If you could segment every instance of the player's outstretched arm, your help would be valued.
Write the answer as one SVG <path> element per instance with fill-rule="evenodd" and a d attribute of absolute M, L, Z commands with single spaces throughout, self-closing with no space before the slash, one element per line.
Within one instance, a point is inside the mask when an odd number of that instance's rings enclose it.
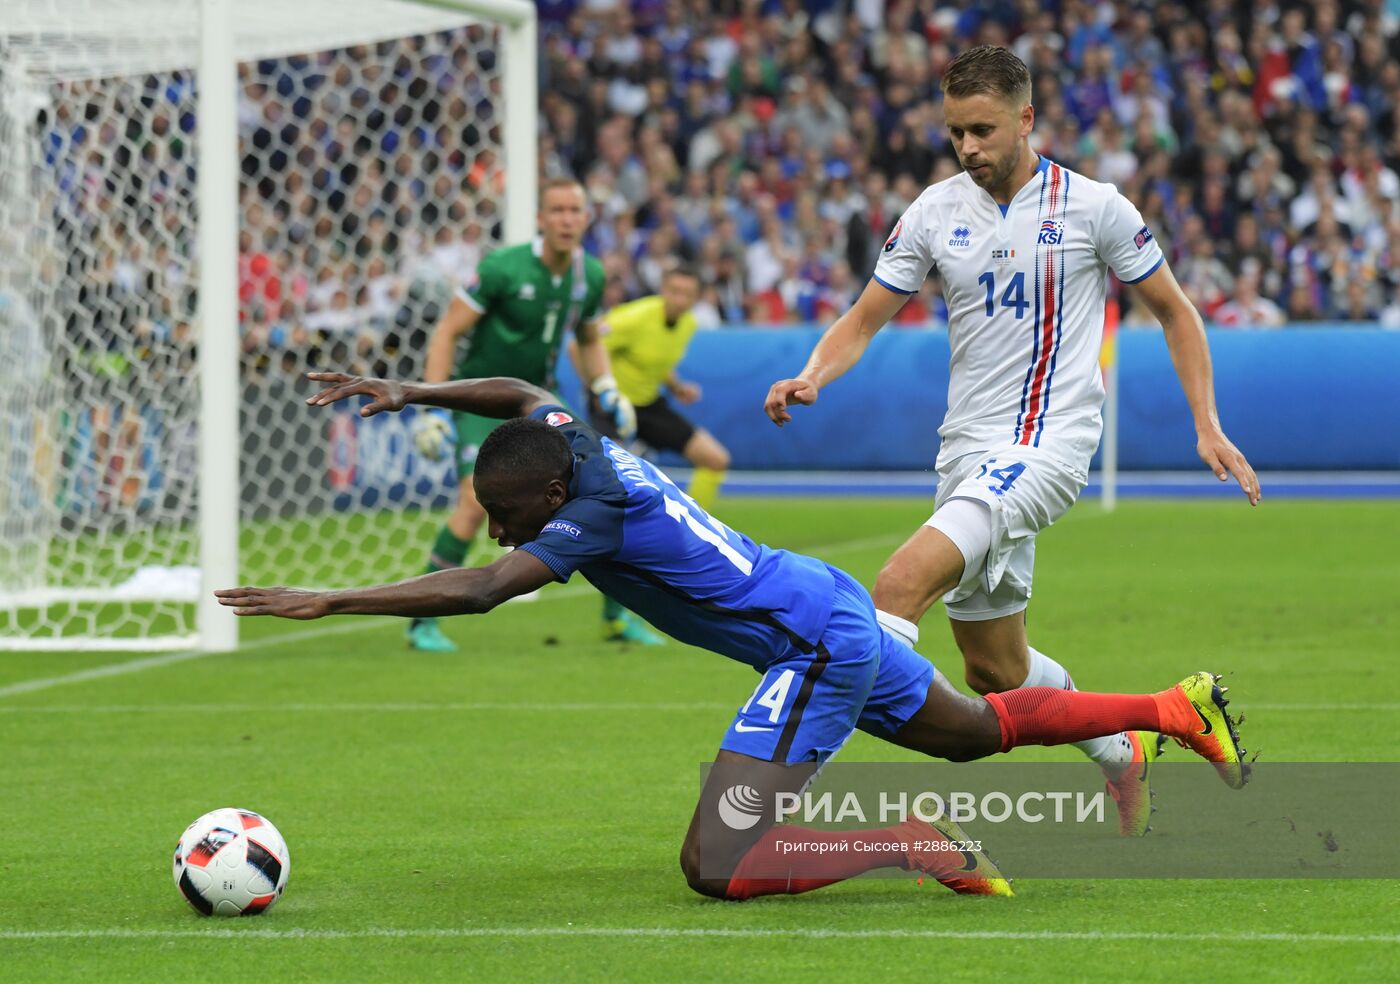
<path fill-rule="evenodd" d="M 518 379 L 503 377 L 461 380 L 439 383 L 406 383 L 390 380 L 353 376 L 341 373 L 310 372 L 307 378 L 325 384 L 325 388 L 305 401 L 311 406 L 324 406 L 356 396 L 368 396 L 372 399 L 359 409 L 361 417 L 369 417 L 385 411 L 397 412 L 410 403 L 463 411 L 489 417 L 506 418 L 527 415 L 540 406 L 556 403 L 555 397 L 547 391 Z"/>
<path fill-rule="evenodd" d="M 811 406 L 816 400 L 820 389 L 846 372 L 860 359 L 873 336 L 894 316 L 908 299 L 907 295 L 896 293 L 872 279 L 852 307 L 838 318 L 824 334 L 810 355 L 806 366 L 798 377 L 779 381 L 773 384 L 765 401 L 764 411 L 774 423 L 781 427 L 792 419 L 787 407 L 796 404 Z"/>
<path fill-rule="evenodd" d="M 1221 482 L 1233 475 L 1252 506 L 1259 503 L 1261 491 L 1256 474 L 1244 456 L 1224 433 L 1217 414 L 1209 349 L 1202 319 L 1179 285 L 1167 264 L 1163 263 L 1157 270 L 1135 285 L 1142 298 L 1162 325 L 1171 357 L 1192 413 L 1198 438 L 1197 453 Z"/>
<path fill-rule="evenodd" d="M 513 597 L 531 592 L 557 579 L 544 563 L 526 551 L 513 551 L 487 567 L 447 569 L 387 585 L 332 591 L 314 591 L 284 587 L 241 587 L 215 591 L 218 601 L 240 616 L 268 616 L 305 620 L 343 614 L 390 615 L 421 618 L 484 613 Z"/>

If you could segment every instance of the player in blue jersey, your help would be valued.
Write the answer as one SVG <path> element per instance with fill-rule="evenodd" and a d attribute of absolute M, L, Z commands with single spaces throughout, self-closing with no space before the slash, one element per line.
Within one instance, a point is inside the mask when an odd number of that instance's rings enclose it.
<path fill-rule="evenodd" d="M 514 379 L 478 379 L 436 384 L 406 384 L 327 373 L 309 374 L 328 387 L 307 401 L 318 407 L 356 396 L 370 397 L 362 417 L 417 404 L 510 418 L 483 443 L 476 463 L 476 490 L 495 540 L 517 548 L 488 567 L 447 569 L 385 586 L 334 591 L 243 587 L 215 592 L 238 615 L 308 619 L 343 613 L 423 617 L 483 613 L 509 599 L 578 573 L 673 637 L 752 665 L 762 679 L 727 728 L 682 849 L 681 864 L 690 885 L 701 894 L 731 899 L 805 891 L 884 866 L 918 870 L 961 893 L 1009 895 L 1009 885 L 985 854 L 961 849 L 967 836 L 947 818 L 929 824 L 916 818 L 879 830 L 832 832 L 775 824 L 778 795 L 800 791 L 857 728 L 901 746 L 960 762 L 1027 744 L 1057 744 L 1134 728 L 1158 729 L 1215 763 L 1229 785 L 1241 786 L 1246 776 L 1218 680 L 1203 672 L 1153 695 L 1099 694 L 1036 686 L 975 699 L 958 693 L 928 662 L 878 624 L 869 593 L 845 572 L 810 557 L 761 545 L 708 515 L 659 470 L 577 420 L 546 391 Z M 747 813 L 748 826 L 731 822 L 736 810 Z"/>

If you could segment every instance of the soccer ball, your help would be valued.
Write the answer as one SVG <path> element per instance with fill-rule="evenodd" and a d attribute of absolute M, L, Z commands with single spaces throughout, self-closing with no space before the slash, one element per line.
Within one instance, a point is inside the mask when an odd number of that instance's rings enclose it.
<path fill-rule="evenodd" d="M 183 896 L 196 911 L 203 915 L 257 915 L 269 909 L 285 890 L 290 870 L 290 857 L 284 838 L 271 822 L 257 813 L 241 809 L 221 808 L 205 814 L 187 828 L 176 845 L 173 864 L 174 881 Z"/>

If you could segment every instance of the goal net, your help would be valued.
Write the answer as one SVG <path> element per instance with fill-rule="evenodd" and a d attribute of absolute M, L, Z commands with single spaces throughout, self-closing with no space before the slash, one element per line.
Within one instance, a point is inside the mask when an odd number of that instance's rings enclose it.
<path fill-rule="evenodd" d="M 0 31 L 0 649 L 230 647 L 236 640 L 233 617 L 206 600 L 213 588 L 246 581 L 342 586 L 416 574 L 457 481 L 451 461 L 425 462 L 414 452 L 410 417 L 360 420 L 351 409 L 330 413 L 304 407 L 309 368 L 411 376 L 422 367 L 430 327 L 485 250 L 534 230 L 534 10 L 522 0 L 420 3 L 374 0 L 6 0 Z"/>

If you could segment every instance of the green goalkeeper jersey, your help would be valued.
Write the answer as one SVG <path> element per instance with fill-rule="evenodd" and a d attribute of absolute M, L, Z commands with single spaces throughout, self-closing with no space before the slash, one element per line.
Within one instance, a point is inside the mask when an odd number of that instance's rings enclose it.
<path fill-rule="evenodd" d="M 465 352 L 457 366 L 456 378 L 514 377 L 551 390 L 555 389 L 555 366 L 563 339 L 583 324 L 598 316 L 606 278 L 600 261 L 578 249 L 566 273 L 556 277 L 541 262 L 542 241 L 537 237 L 533 242 L 497 250 L 480 262 L 476 284 L 458 295 L 482 316 L 467 336 Z"/>

